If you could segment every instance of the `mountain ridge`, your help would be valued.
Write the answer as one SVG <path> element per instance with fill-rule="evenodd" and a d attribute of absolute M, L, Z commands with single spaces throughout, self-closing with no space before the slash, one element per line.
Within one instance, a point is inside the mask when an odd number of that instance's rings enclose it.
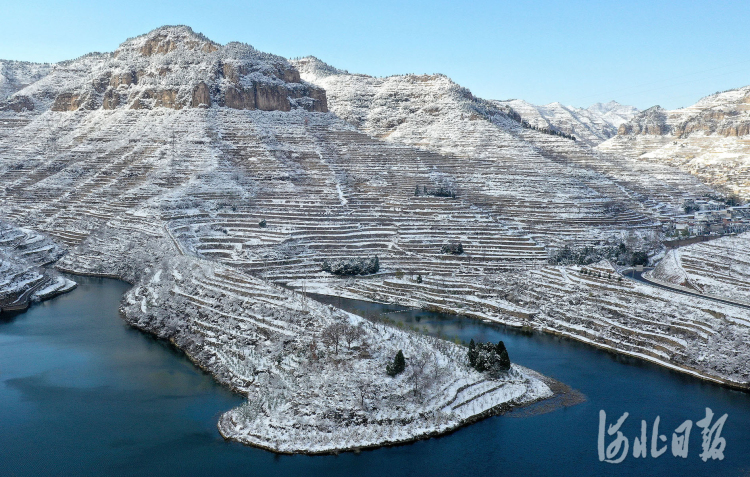
<path fill-rule="evenodd" d="M 673 165 L 694 174 L 707 183 L 746 197 L 750 197 L 750 184 L 747 180 L 750 175 L 750 148 L 746 139 L 750 132 L 750 85 L 705 96 L 691 106 L 673 110 L 667 110 L 659 106 L 654 106 L 641 112 L 619 127 L 617 135 L 596 147 L 601 151 L 623 155 L 644 160 Z"/>
<path fill-rule="evenodd" d="M 252 109 L 288 111 L 296 107 L 312 111 L 327 111 L 325 92 L 301 81 L 298 73 L 283 57 L 261 52 L 249 45 L 236 42 L 220 45 L 184 26 L 164 26 L 125 41 L 113 52 L 84 55 L 74 60 L 55 64 L 48 73 L 22 88 L 17 88 L 5 102 L 0 102 L 0 109 L 24 110 L 45 109 L 64 111 L 128 108 L 133 109 L 208 107 L 212 104 L 238 109 Z"/>

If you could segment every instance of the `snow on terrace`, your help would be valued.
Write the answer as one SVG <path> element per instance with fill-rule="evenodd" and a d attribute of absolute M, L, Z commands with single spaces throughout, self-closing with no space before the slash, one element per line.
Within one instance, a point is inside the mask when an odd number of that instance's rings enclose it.
<path fill-rule="evenodd" d="M 617 157 L 604 157 L 570 140 L 520 128 L 507 105 L 481 100 L 443 75 L 409 75 L 380 78 L 351 74 L 331 67 L 312 57 L 294 61 L 303 78 L 326 89 L 330 108 L 339 116 L 363 131 L 392 143 L 401 143 L 456 157 L 462 164 L 483 162 L 487 165 L 480 168 L 464 167 L 465 174 L 453 178 L 459 188 L 467 182 L 466 190 L 481 191 L 488 196 L 484 202 L 496 216 L 521 222 L 530 234 L 534 228 L 547 236 L 542 242 L 554 242 L 587 236 L 594 240 L 603 236 L 594 224 L 605 225 L 615 223 L 625 227 L 649 224 L 645 217 L 661 217 L 679 205 L 683 196 L 707 189 L 694 178 L 673 168 Z M 614 200 L 632 210 L 620 220 L 610 221 L 601 205 Z M 581 224 L 560 223 L 562 217 Z"/>
<path fill-rule="evenodd" d="M 459 275 L 447 278 L 429 275 L 419 284 L 411 277 L 399 280 L 387 279 L 356 281 L 308 281 L 307 286 L 316 292 L 411 306 L 437 308 L 445 311 L 558 334 L 604 348 L 635 356 L 693 375 L 746 388 L 750 385 L 750 375 L 746 366 L 746 357 L 750 351 L 750 319 L 745 309 L 688 296 L 621 278 L 606 262 L 584 267 L 547 267 L 522 273 L 503 273 L 486 275 L 481 281 Z M 591 273 L 582 274 L 581 268 Z"/>
<path fill-rule="evenodd" d="M 321 259 L 378 254 L 387 281 L 382 290 L 401 284 L 399 274 L 430 273 L 438 283 L 456 279 L 466 291 L 485 285 L 481 277 L 505 270 L 539 266 L 546 258 L 545 240 L 591 239 L 651 224 L 638 200 L 640 192 L 595 170 L 583 170 L 573 163 L 596 159 L 551 136 L 516 130 L 506 114 L 477 99 L 473 107 L 455 102 L 468 92 L 438 76 L 438 91 L 420 92 L 432 79 L 410 78 L 411 92 L 439 106 L 430 113 L 428 104 L 388 136 L 400 139 L 385 143 L 358 131 L 334 115 L 304 111 L 245 111 L 220 107 L 171 109 L 154 105 L 152 110 L 132 109 L 4 114 L 0 140 L 0 179 L 9 186 L 1 191 L 2 213 L 21 224 L 51 233 L 72 248 L 59 267 L 69 270 L 122 277 L 136 284 L 123 305 L 124 316 L 137 326 L 171 340 L 222 381 L 252 394 L 250 405 L 223 418 L 222 429 L 233 437 L 276 449 L 295 449 L 299 444 L 292 429 L 277 443 L 271 434 L 256 434 L 253 425 L 290 425 L 288 410 L 297 405 L 315 410 L 310 420 L 336 430 L 339 409 L 360 416 L 370 408 L 360 395 L 358 411 L 350 407 L 351 382 L 325 384 L 343 392 L 341 403 L 326 402 L 293 380 L 304 363 L 306 339 L 318 336 L 316 356 L 332 354 L 321 342 L 322 327 L 344 316 L 299 300 L 299 294 L 285 292 L 269 283 L 319 279 Z M 406 432 L 413 437 L 459 424 L 467 416 L 514 396 L 517 382 L 500 392 L 454 361 L 447 350 L 444 387 L 456 380 L 475 379 L 477 394 L 461 393 L 454 418 L 439 419 L 441 392 L 437 387 L 411 396 L 434 400 L 410 404 L 404 412 L 430 411 L 426 418 L 416 418 Z M 381 368 L 396 349 L 377 335 L 392 332 L 365 324 L 370 356 L 377 357 L 379 365 L 364 356 L 349 364 L 357 371 Z M 493 318 L 512 311 L 520 322 L 528 312 L 526 304 L 496 303 L 492 297 L 473 296 L 467 304 Z M 376 421 L 367 421 L 357 444 L 404 438 L 390 427 L 375 433 Z M 442 344 L 411 335 L 407 357 L 422 350 L 439 354 Z M 383 99 L 381 114 L 401 120 L 410 107 L 396 107 Z M 441 254 L 442 244 L 460 240 L 467 252 L 458 256 Z M 457 187 L 456 199 L 424 193 L 424 188 Z M 606 205 L 619 193 L 626 197 L 626 207 L 612 208 Z M 408 398 L 407 384 L 396 380 L 392 392 Z M 382 374 L 369 376 L 376 389 L 387 381 Z M 338 358 L 319 369 L 321 383 Z M 355 281 L 356 288 L 378 283 L 378 278 Z M 540 387 L 529 381 L 527 396 L 535 396 Z M 406 342 L 406 337 L 393 332 L 391 338 Z M 439 88 L 450 90 L 443 102 Z"/>
<path fill-rule="evenodd" d="M 351 394 L 358 383 L 346 381 L 327 384 L 330 393 L 339 392 L 343 402 L 326 401 L 298 381 L 300 374 L 311 375 L 297 354 L 310 351 L 304 339 L 318 336 L 319 356 L 330 356 L 318 333 L 333 319 L 331 310 L 296 301 L 299 297 L 241 272 L 261 263 L 261 257 L 232 261 L 218 251 L 238 250 L 232 241 L 240 238 L 241 251 L 253 240 L 293 252 L 297 240 L 314 251 L 318 234 L 325 234 L 324 216 L 346 227 L 345 242 L 357 247 L 364 236 L 376 247 L 381 243 L 376 230 L 400 215 L 390 200 L 338 164 L 324 163 L 308 142 L 322 143 L 326 159 L 335 148 L 326 145 L 328 137 L 339 137 L 341 151 L 363 140 L 367 162 L 392 154 L 395 160 L 414 156 L 412 150 L 395 147 L 384 152 L 372 141 L 334 118 L 303 113 L 259 113 L 216 109 L 178 111 L 153 110 L 76 113 L 44 113 L 18 131 L 20 138 L 43 133 L 50 122 L 68 130 L 48 154 L 34 155 L 21 172 L 13 166 L 3 170 L 9 182 L 7 212 L 17 221 L 50 231 L 74 247 L 59 265 L 63 270 L 123 277 L 136 284 L 123 303 L 124 316 L 136 326 L 172 340 L 221 381 L 250 394 L 250 406 L 256 406 L 261 414 L 231 414 L 236 430 L 221 425 L 226 436 L 277 450 L 319 451 L 372 445 L 420 437 L 451 429 L 501 404 L 510 405 L 547 396 L 546 388 L 520 371 L 492 386 L 460 360 L 461 348 L 364 324 L 370 357 L 347 356 L 355 371 L 374 373 L 368 385 L 379 393 L 354 409 Z M 439 377 L 437 384 L 414 394 L 412 382 L 403 377 L 394 382 L 384 374 L 385 363 L 399 345 L 410 358 L 437 352 Z M 263 422 L 293 426 L 293 406 L 309 410 L 311 427 L 329 426 L 335 436 L 350 422 L 337 414 L 355 417 L 362 439 L 349 442 L 333 439 L 328 447 L 312 440 L 304 441 L 289 427 L 284 441 L 277 438 Z M 416 208 L 428 216 L 449 217 L 451 213 L 477 217 L 465 204 L 446 204 L 435 198 Z M 370 415 L 379 398 L 407 402 L 409 407 L 386 414 Z M 466 384 L 453 411 L 440 396 Z M 181 250 L 197 252 L 212 261 L 179 257 Z M 323 384 L 333 373 L 325 361 L 320 372 Z M 270 434 L 245 433 L 258 424 Z M 364 217 L 378 217 L 370 226 L 359 227 Z M 397 185 L 413 197 L 412 182 Z M 335 246 L 332 256 L 352 253 Z M 536 248 L 530 257 L 544 258 L 544 251 Z M 391 180 L 399 175 L 386 174 L 374 180 Z M 291 266 L 286 273 L 296 277 L 301 271 Z M 291 354 L 279 363 L 273 360 L 286 351 Z M 257 225 L 263 217 L 271 224 L 264 229 Z M 342 205 L 337 183 L 348 202 Z M 452 351 L 441 357 L 440 346 Z M 317 256 L 307 261 L 317 268 Z M 378 337 L 385 331 L 391 342 Z M 485 218 L 486 225 L 495 227 L 495 222 Z M 19 141 L 14 151 L 25 151 Z M 175 146 L 167 139 L 176 134 Z"/>
<path fill-rule="evenodd" d="M 44 269 L 39 266 L 54 261 L 63 253 L 62 249 L 47 237 L 31 230 L 18 228 L 0 220 L 0 312 L 4 309 L 22 309 L 28 306 L 29 302 L 42 300 L 60 293 L 67 292 L 75 287 L 75 283 L 50 271 Z"/>
<path fill-rule="evenodd" d="M 744 233 L 736 236 L 727 236 L 712 241 L 690 245 L 670 251 L 651 273 L 645 276 L 669 284 L 691 288 L 692 291 L 750 304 L 750 233 Z"/>
<path fill-rule="evenodd" d="M 137 250 L 170 231 L 182 249 L 273 281 L 299 283 L 301 278 L 318 279 L 321 259 L 379 253 L 384 274 L 435 274 L 438 284 L 453 275 L 468 288 L 483 285 L 483 276 L 499 271 L 539 264 L 546 259 L 546 250 L 511 226 L 499 212 L 521 218 L 531 217 L 551 234 L 576 236 L 597 225 L 593 207 L 602 207 L 607 197 L 623 191 L 594 172 L 577 173 L 561 159 L 551 160 L 540 156 L 520 183 L 504 182 L 505 169 L 498 171 L 492 159 L 444 156 L 395 144 L 386 145 L 355 131 L 334 117 L 303 112 L 279 113 L 245 112 L 214 108 L 207 110 L 133 112 L 125 111 L 102 118 L 98 127 L 60 141 L 54 155 L 37 157 L 25 175 L 9 167 L 6 173 L 20 184 L 42 180 L 53 182 L 67 171 L 54 170 L 57 162 L 74 158 L 80 173 L 65 175 L 66 180 L 83 184 L 71 197 L 50 196 L 40 187 L 11 211 L 18 219 L 43 226 L 78 245 L 97 225 L 107 223 L 111 233 L 103 238 L 95 234 L 64 262 L 72 268 L 139 279 L 132 265 L 153 258 L 154 251 Z M 458 296 L 440 306 L 479 317 L 523 324 L 528 306 L 479 297 L 463 299 Z M 539 164 L 569 176 L 552 183 L 551 193 L 576 184 L 589 199 L 588 214 L 572 204 L 566 214 L 561 213 L 565 205 L 543 196 L 539 189 L 550 188 L 549 178 L 535 176 L 531 171 Z M 416 184 L 435 186 L 434 180 L 453 180 L 464 187 L 458 200 L 414 194 Z M 637 224 L 643 219 L 624 209 L 611 219 L 614 231 Z M 156 124 L 157 128 L 143 130 L 137 143 L 121 140 L 131 134 L 132 121 Z M 440 254 L 442 243 L 461 240 L 467 253 L 457 256 Z M 363 279 L 356 287 L 376 287 L 371 293 L 388 294 L 391 283 Z M 21 136 L 42 133 L 44 116 L 21 129 Z M 123 147 L 113 168 L 101 167 L 106 164 L 117 147 Z M 611 340 L 607 346 L 627 352 L 629 345 L 621 340 Z M 238 313 L 209 312 L 222 320 L 237 319 Z M 420 298 L 424 304 L 445 292 L 437 290 Z M 204 281 L 206 293 L 218 293 L 211 281 Z M 174 154 L 169 139 L 173 130 L 177 136 Z M 499 194 L 516 194 L 521 189 L 519 196 L 502 201 Z M 194 306 L 205 311 L 211 302 L 202 301 Z M 663 339 L 669 341 L 669 332 L 659 329 Z M 187 300 L 183 290 L 174 293 Z M 348 201 L 343 206 L 339 190 Z M 162 220 L 166 229 L 153 222 Z M 642 353 L 655 352 L 648 346 Z M 154 329 L 166 329 L 161 322 Z M 84 117 L 97 118 L 97 112 Z M 258 225 L 265 218 L 266 228 Z M 549 148 L 562 147 L 551 142 Z"/>
<path fill-rule="evenodd" d="M 313 301 L 217 263 L 186 257 L 176 257 L 163 264 L 150 278 L 127 293 L 122 306 L 129 322 L 173 341 L 220 380 L 248 395 L 248 402 L 222 416 L 218 427 L 225 437 L 279 452 L 328 452 L 408 441 L 448 431 L 502 406 L 511 406 L 551 396 L 549 388 L 519 367 L 495 380 L 468 367 L 463 346 L 374 323 Z M 400 348 L 407 358 L 407 371 L 393 379 L 385 374 L 385 367 Z M 347 334 L 334 343 L 325 333 L 334 324 L 355 332 L 350 339 Z"/>

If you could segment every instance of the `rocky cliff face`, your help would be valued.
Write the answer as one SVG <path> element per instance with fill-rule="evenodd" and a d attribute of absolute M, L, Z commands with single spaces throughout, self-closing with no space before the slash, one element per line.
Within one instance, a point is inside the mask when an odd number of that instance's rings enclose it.
<path fill-rule="evenodd" d="M 723 137 L 747 135 L 750 131 L 750 86 L 708 96 L 694 105 L 687 108 L 669 111 L 657 105 L 634 117 L 619 128 L 618 135 L 622 136 L 633 135 L 649 135 L 672 136 L 683 139 L 687 138 L 693 134 L 712 135 Z"/>
<path fill-rule="evenodd" d="M 78 59 L 53 65 L 44 75 L 39 72 L 37 80 L 24 85 L 17 80 L 7 88 L 13 94 L 0 103 L 0 110 L 29 111 L 33 109 L 59 111 L 131 109 L 146 110 L 157 108 L 208 108 L 214 106 L 242 109 L 253 109 L 287 111 L 298 108 L 316 112 L 328 112 L 325 91 L 302 81 L 298 71 L 284 58 L 260 52 L 247 44 L 233 43 L 220 45 L 184 26 L 159 28 L 145 35 L 127 40 L 113 53 L 87 55 Z"/>
<path fill-rule="evenodd" d="M 688 108 L 669 110 L 655 106 L 637 115 L 619 127 L 617 136 L 597 146 L 600 151 L 675 165 L 696 175 L 708 184 L 717 185 L 750 198 L 750 146 L 747 142 L 747 137 L 750 133 L 750 86 L 707 96 Z"/>

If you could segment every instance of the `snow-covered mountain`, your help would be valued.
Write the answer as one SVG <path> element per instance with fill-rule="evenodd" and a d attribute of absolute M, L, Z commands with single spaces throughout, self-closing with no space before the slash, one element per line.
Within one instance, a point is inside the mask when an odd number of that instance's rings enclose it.
<path fill-rule="evenodd" d="M 706 96 L 690 107 L 667 111 L 658 105 L 643 111 L 619 127 L 617 136 L 599 145 L 600 151 L 633 157 L 649 161 L 672 165 L 694 174 L 707 183 L 726 188 L 750 199 L 750 148 L 748 141 L 750 134 L 750 86 L 739 88 Z"/>
<path fill-rule="evenodd" d="M 464 178 L 457 182 L 468 181 L 485 191 L 494 198 L 488 203 L 497 203 L 499 197 L 514 203 L 538 201 L 538 208 L 531 214 L 521 208 L 514 211 L 513 217 L 527 226 L 531 222 L 549 225 L 547 240 L 555 240 L 560 236 L 556 223 L 573 210 L 579 213 L 591 206 L 597 207 L 603 204 L 591 195 L 592 188 L 577 189 L 578 181 L 566 179 L 568 174 L 576 175 L 585 170 L 614 188 L 602 195 L 612 197 L 621 195 L 615 190 L 624 185 L 634 190 L 636 195 L 660 197 L 655 206 L 659 210 L 680 205 L 684 195 L 710 192 L 695 180 L 673 168 L 644 163 L 621 157 L 600 157 L 583 141 L 576 141 L 523 126 L 523 114 L 507 103 L 481 99 L 443 75 L 398 75 L 382 78 L 350 73 L 327 64 L 314 56 L 291 61 L 299 69 L 302 78 L 325 89 L 331 111 L 364 132 L 388 142 L 423 148 L 433 152 L 468 158 L 481 158 L 494 164 L 497 175 L 487 176 L 483 170 L 462 170 Z M 611 104 L 592 107 L 617 123 L 619 115 L 627 115 L 628 107 Z M 601 119 L 596 119 L 602 125 L 615 130 L 613 126 Z M 551 195 L 561 199 L 555 203 L 545 201 Z M 560 160 L 569 168 L 559 170 Z M 598 217 L 603 211 L 592 211 Z M 487 184 L 490 176 L 495 182 Z M 647 199 L 637 199 L 641 204 Z"/>
<path fill-rule="evenodd" d="M 252 46 L 239 43 L 220 45 L 193 31 L 188 27 L 179 26 L 157 29 L 148 34 L 127 40 L 114 53 L 93 53 L 74 60 L 58 63 L 48 72 L 39 66 L 36 76 L 30 74 L 22 75 L 17 71 L 35 70 L 30 66 L 13 68 L 13 82 L 8 81 L 8 87 L 15 91 L 4 103 L 0 103 L 0 109 L 52 110 L 57 111 L 133 109 L 208 107 L 215 104 L 232 108 L 288 111 L 294 107 L 300 107 L 310 111 L 327 111 L 325 92 L 301 81 L 298 73 L 284 58 L 255 50 Z M 36 80 L 21 90 L 25 78 Z"/>
<path fill-rule="evenodd" d="M 26 87 L 47 75 L 53 68 L 53 64 L 43 63 L 34 63 L 19 61 L 0 60 L 0 101 L 5 99 L 17 91 Z"/>
<path fill-rule="evenodd" d="M 422 269 L 455 268 L 460 261 L 408 241 L 417 228 L 427 227 L 425 239 L 441 244 L 446 237 L 439 230 L 448 213 L 469 222 L 480 217 L 470 203 L 440 199 L 412 202 L 415 183 L 433 187 L 457 165 L 444 163 L 444 156 L 375 140 L 327 111 L 325 91 L 300 79 L 298 71 L 286 60 L 237 43 L 219 45 L 185 27 L 164 27 L 123 43 L 114 53 L 95 53 L 55 65 L 49 74 L 12 94 L 0 116 L 0 215 L 17 229 L 39 232 L 55 239 L 67 254 L 54 265 L 64 271 L 120 277 L 135 284 L 122 301 L 123 316 L 131 324 L 175 343 L 220 381 L 247 395 L 249 404 L 222 417 L 221 432 L 227 437 L 279 451 L 318 452 L 407 441 L 453 429 L 504 403 L 526 403 L 550 395 L 549 387 L 520 367 L 496 379 L 464 366 L 465 351 L 459 346 L 368 321 L 308 300 L 303 294 L 281 288 L 278 284 L 329 276 L 320 269 L 323 260 L 378 255 L 384 277 L 395 273 L 405 249 L 413 249 L 405 266 Z M 0 257 L 0 293 L 28 296 L 42 286 L 44 276 L 4 257 Z M 394 380 L 383 371 L 400 349 L 413 364 L 404 376 Z M 539 261 L 545 253 L 528 238 L 520 238 L 527 258 Z M 485 217 L 478 226 L 498 231 L 498 224 Z M 507 259 L 502 253 L 489 258 L 496 265 Z M 342 332 L 353 338 L 344 350 Z M 398 401 L 398 418 L 390 411 Z M 401 211 L 413 219 L 401 220 Z"/>
<path fill-rule="evenodd" d="M 585 109 L 571 106 L 565 106 L 558 102 L 554 102 L 543 106 L 534 105 L 523 100 L 515 99 L 513 100 L 495 101 L 498 105 L 509 106 L 519 114 L 524 121 L 537 128 L 555 130 L 571 135 L 591 146 L 594 146 L 616 135 L 618 127 L 623 123 L 629 120 L 638 113 L 638 109 L 632 106 L 622 105 L 613 100 L 607 103 L 597 103 Z"/>
<path fill-rule="evenodd" d="M 593 280 L 547 264 L 550 253 L 565 244 L 594 246 L 622 242 L 641 247 L 657 240 L 662 218 L 675 212 L 685 196 L 712 191 L 690 175 L 671 167 L 596 152 L 580 141 L 527 128 L 512 107 L 478 98 L 443 75 L 410 75 L 381 78 L 350 74 L 311 58 L 291 62 L 237 42 L 221 45 L 185 27 L 163 27 L 124 42 L 115 52 L 92 54 L 54 65 L 49 73 L 10 95 L 0 114 L 0 216 L 15 228 L 51 236 L 66 253 L 54 266 L 65 271 L 120 277 L 134 284 L 120 307 L 127 322 L 176 344 L 218 380 L 249 396 L 247 404 L 221 417 L 220 432 L 231 438 L 283 452 L 320 452 L 406 441 L 456 428 L 504 404 L 527 402 L 550 395 L 548 387 L 521 366 L 497 379 L 467 367 L 465 350 L 457 345 L 358 318 L 307 299 L 303 290 L 438 308 L 503 323 L 546 330 L 620 352 L 649 357 L 663 364 L 732 383 L 744 382 L 743 370 L 725 368 L 723 356 L 737 356 L 737 344 L 719 333 L 720 326 L 741 327 L 736 311 L 726 310 L 730 325 L 707 314 L 705 303 L 681 301 L 666 291 L 652 298 L 666 317 L 681 316 L 702 334 L 671 340 L 669 323 L 630 318 L 633 298 L 649 290 Z M 334 277 L 322 269 L 323 261 L 378 256 L 380 271 L 366 279 Z M 400 349 L 407 355 L 407 371 L 395 379 L 385 374 L 385 366 Z M 707 349 L 707 334 L 717 361 L 696 361 Z M 443 245 L 461 242 L 462 254 L 444 253 Z M 344 332 L 352 339 L 348 347 L 339 346 Z M 539 293 L 528 283 L 548 283 Z"/>

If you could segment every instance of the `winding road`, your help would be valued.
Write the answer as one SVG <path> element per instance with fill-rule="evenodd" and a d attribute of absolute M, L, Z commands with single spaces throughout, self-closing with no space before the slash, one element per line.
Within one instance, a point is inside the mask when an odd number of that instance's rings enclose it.
<path fill-rule="evenodd" d="M 655 267 L 645 267 L 642 272 L 636 271 L 634 269 L 630 268 L 623 270 L 620 273 L 623 277 L 655 287 L 666 289 L 674 292 L 697 297 L 722 303 L 747 309 L 750 309 L 750 305 L 748 305 L 728 300 L 687 291 L 682 289 L 665 285 L 649 280 L 641 275 L 646 272 L 651 270 Z"/>

